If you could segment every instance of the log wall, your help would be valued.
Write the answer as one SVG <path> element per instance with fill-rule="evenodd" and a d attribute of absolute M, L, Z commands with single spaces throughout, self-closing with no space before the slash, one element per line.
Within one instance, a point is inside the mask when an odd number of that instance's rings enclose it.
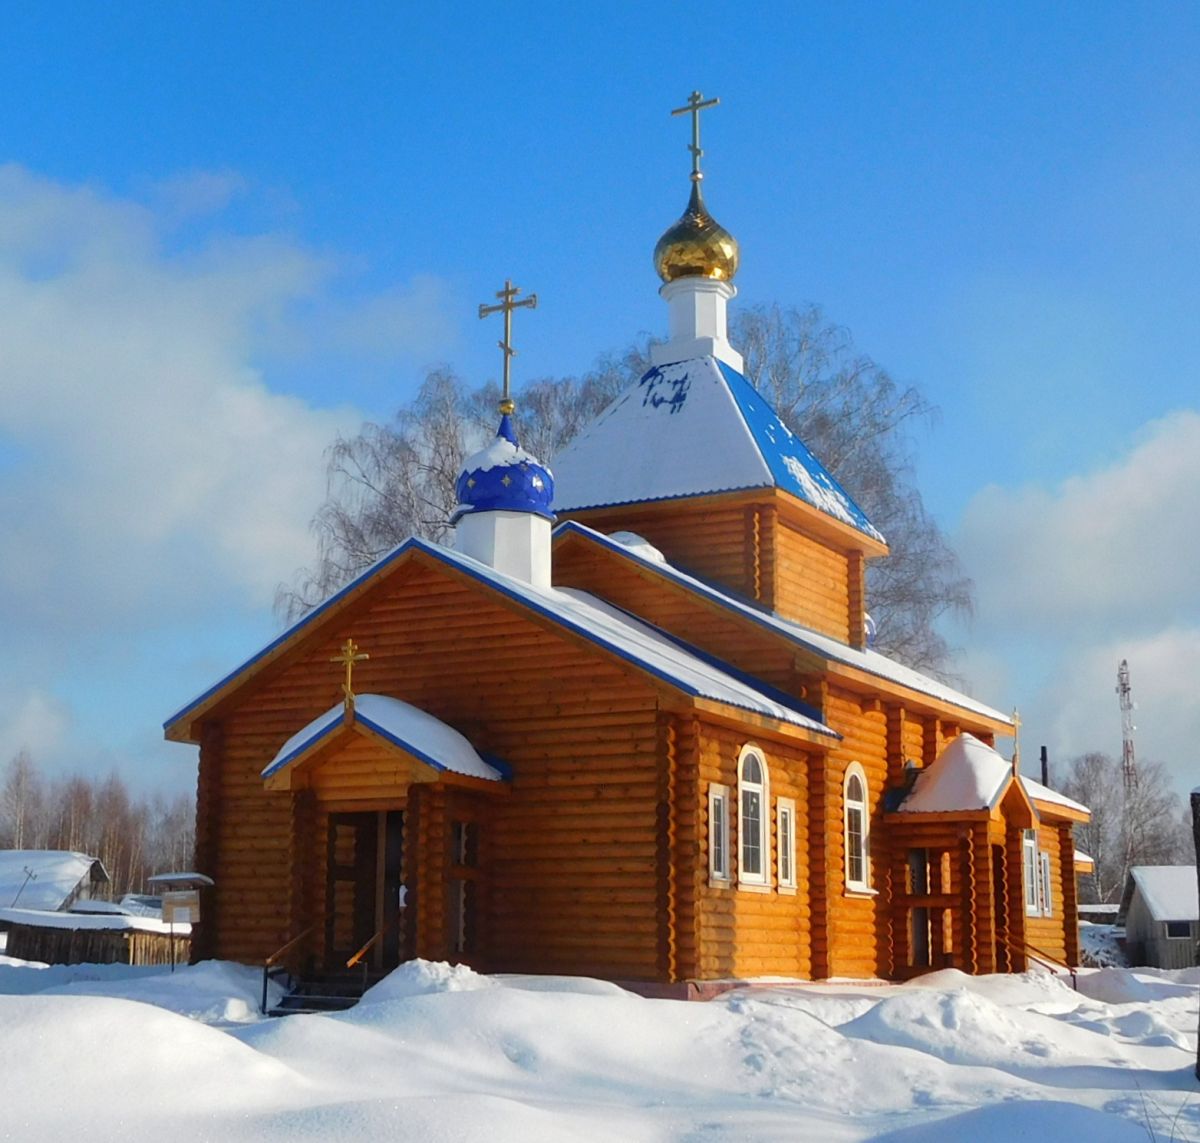
<path fill-rule="evenodd" d="M 868 977 L 886 974 L 891 964 L 891 927 L 886 910 L 878 908 L 878 897 L 847 891 L 845 874 L 844 785 L 848 765 L 857 761 L 865 771 L 871 822 L 870 845 L 870 884 L 877 893 L 888 888 L 885 883 L 889 867 L 887 831 L 882 822 L 882 797 L 888 778 L 887 751 L 887 717 L 882 705 L 836 687 L 827 687 L 822 707 L 825 719 L 844 737 L 831 751 L 823 779 L 823 798 L 813 804 L 821 819 L 811 823 L 814 833 L 819 828 L 825 833 L 823 852 L 826 865 L 826 905 L 827 975 Z"/>
<path fill-rule="evenodd" d="M 260 773 L 287 738 L 339 700 L 340 670 L 329 661 L 350 636 L 372 657 L 355 668 L 355 690 L 395 695 L 463 730 L 479 748 L 504 758 L 515 770 L 509 795 L 498 795 L 490 824 L 489 962 L 495 970 L 585 973 L 653 980 L 658 962 L 656 841 L 658 693 L 641 673 L 435 568 L 417 565 L 396 576 L 363 607 L 341 617 L 295 661 L 241 691 L 242 704 L 220 712 L 226 730 L 215 782 L 202 783 L 205 821 L 214 820 L 215 954 L 240 961 L 262 960 L 297 932 L 302 915 L 323 916 L 324 875 L 310 872 L 307 891 L 292 871 L 304 851 L 325 855 L 320 825 L 299 825 L 290 793 L 264 791 Z M 345 748 L 346 763 L 321 767 L 313 776 L 317 804 L 345 809 L 400 803 L 394 763 L 390 771 L 366 741 Z M 444 906 L 426 886 L 418 894 L 423 953 L 444 955 Z M 446 829 L 436 790 L 418 815 L 426 860 L 442 852 Z M 310 911 L 293 895 L 305 892 L 314 900 Z"/>
<path fill-rule="evenodd" d="M 704 980 L 771 975 L 812 978 L 813 909 L 810 893 L 808 826 L 803 811 L 807 800 L 809 759 L 799 747 L 752 738 L 731 729 L 700 722 L 696 728 L 696 745 L 698 772 L 696 841 L 699 852 L 693 872 L 697 941 L 694 975 Z M 758 745 L 768 766 L 769 786 L 767 793 L 769 806 L 768 885 L 764 888 L 738 886 L 739 839 L 738 834 L 737 763 L 744 746 Z M 728 888 L 708 884 L 708 788 L 714 782 L 730 789 L 730 838 L 731 880 Z M 793 798 L 796 803 L 796 891 L 784 891 L 778 885 L 778 798 Z"/>
<path fill-rule="evenodd" d="M 635 531 L 661 550 L 670 563 L 694 576 L 712 582 L 742 598 L 758 602 L 781 615 L 847 642 L 853 633 L 862 638 L 862 616 L 865 605 L 861 556 L 855 566 L 852 586 L 852 556 L 832 548 L 779 512 L 773 491 L 764 490 L 757 496 L 715 496 L 573 512 L 566 515 L 602 532 Z"/>

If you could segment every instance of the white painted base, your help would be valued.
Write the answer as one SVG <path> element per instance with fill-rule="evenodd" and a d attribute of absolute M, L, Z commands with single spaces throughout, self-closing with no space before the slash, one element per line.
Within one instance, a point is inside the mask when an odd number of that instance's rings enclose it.
<path fill-rule="evenodd" d="M 456 526 L 455 549 L 507 575 L 536 586 L 549 587 L 551 582 L 551 522 L 532 513 L 504 511 L 471 512 L 461 517 Z"/>
<path fill-rule="evenodd" d="M 684 277 L 665 284 L 660 288 L 660 295 L 667 301 L 669 309 L 669 341 L 651 347 L 651 360 L 656 366 L 701 356 L 714 356 L 740 372 L 744 369 L 744 358 L 727 341 L 727 304 L 737 293 L 736 288 L 728 282 L 698 277 Z"/>

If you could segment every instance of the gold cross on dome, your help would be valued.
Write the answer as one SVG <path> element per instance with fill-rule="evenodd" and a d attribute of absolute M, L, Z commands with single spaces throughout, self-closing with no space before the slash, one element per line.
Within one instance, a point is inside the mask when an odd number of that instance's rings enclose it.
<path fill-rule="evenodd" d="M 504 289 L 495 293 L 500 303 L 492 305 L 479 304 L 479 319 L 498 312 L 503 313 L 504 319 L 504 338 L 498 344 L 503 353 L 503 392 L 500 408 L 501 413 L 512 413 L 514 405 L 511 397 L 510 384 L 511 358 L 517 354 L 511 343 L 512 313 L 517 308 L 537 308 L 537 297 L 535 293 L 520 301 L 514 300 L 521 291 L 519 287 L 515 287 L 510 280 L 506 280 Z"/>
<path fill-rule="evenodd" d="M 347 638 L 340 654 L 330 659 L 329 662 L 343 664 L 345 668 L 345 680 L 343 687 L 345 707 L 348 712 L 354 709 L 354 694 L 352 688 L 352 674 L 354 663 L 370 659 L 370 655 L 366 653 L 359 653 L 358 645 L 353 642 L 352 638 Z"/>
<path fill-rule="evenodd" d="M 700 111 L 718 105 L 720 99 L 715 97 L 705 101 L 700 91 L 692 91 L 686 106 L 671 111 L 672 116 L 692 114 L 692 141 L 689 149 L 692 155 L 692 167 L 691 180 L 698 183 L 703 177 L 700 167 L 700 160 L 703 154 L 700 144 Z"/>

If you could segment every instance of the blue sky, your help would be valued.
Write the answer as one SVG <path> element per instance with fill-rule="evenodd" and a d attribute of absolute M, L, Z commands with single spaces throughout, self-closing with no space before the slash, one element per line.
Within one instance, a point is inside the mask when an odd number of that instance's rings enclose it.
<path fill-rule="evenodd" d="M 1130 657 L 1143 753 L 1169 762 L 1186 785 L 1200 714 L 1190 681 L 1200 672 L 1200 611 L 1194 597 L 1200 469 L 1200 79 L 1200 8 L 1194 4 L 786 5 L 425 6 L 293 4 L 69 6 L 9 13 L 0 59 L 8 96 L 0 110 L 0 614 L 7 649 L 0 670 L 0 761 L 24 743 L 49 767 L 120 768 L 167 789 L 191 784 L 194 754 L 158 741 L 161 719 L 272 634 L 271 589 L 312 554 L 306 526 L 323 493 L 321 450 L 335 434 L 387 416 L 438 362 L 480 382 L 496 374 L 495 333 L 474 316 L 507 275 L 540 296 L 520 331 L 516 378 L 573 373 L 666 321 L 649 252 L 687 198 L 686 126 L 667 115 L 694 87 L 722 98 L 703 130 L 709 206 L 742 243 L 741 302 L 817 303 L 900 380 L 918 384 L 942 415 L 919 440 L 919 485 L 979 586 L 978 616 L 961 632 L 962 668 L 983 700 L 1024 709 L 1028 747 L 1046 740 L 1057 756 L 1119 746 L 1115 661 Z"/>

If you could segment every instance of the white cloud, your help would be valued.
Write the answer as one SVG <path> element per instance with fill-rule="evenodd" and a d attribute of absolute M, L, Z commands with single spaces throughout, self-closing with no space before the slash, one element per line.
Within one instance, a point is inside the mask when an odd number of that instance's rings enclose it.
<path fill-rule="evenodd" d="M 1185 409 L 1146 425 L 1126 454 L 1108 467 L 1066 480 L 1055 489 L 987 487 L 973 498 L 964 514 L 958 543 L 965 567 L 977 586 L 977 616 L 971 643 L 975 659 L 988 664 L 998 657 L 1008 662 L 1012 696 L 1025 720 L 1024 752 L 1028 761 L 1037 744 L 1046 743 L 1058 764 L 1091 749 L 1121 756 L 1121 720 L 1115 691 L 1118 662 L 1129 660 L 1138 712 L 1138 757 L 1164 762 L 1177 778 L 1180 790 L 1191 787 L 1200 768 L 1194 745 L 1200 738 L 1200 600 L 1197 589 L 1200 548 L 1200 413 Z"/>
<path fill-rule="evenodd" d="M 282 391 L 258 360 L 281 342 L 297 341 L 293 362 L 313 367 L 295 323 L 315 312 L 336 313 L 342 321 L 336 338 L 317 339 L 319 352 L 372 357 L 381 353 L 377 324 L 393 297 L 342 300 L 335 260 L 273 233 L 231 238 L 219 211 L 246 187 L 235 174 L 193 175 L 147 192 L 148 206 L 87 186 L 68 186 L 9 165 L 0 169 L 0 633 L 0 696 L 0 763 L 24 744 L 50 766 L 112 765 L 132 741 L 146 742 L 173 703 L 209 680 L 189 676 L 167 686 L 164 675 L 190 661 L 187 631 L 237 627 L 237 617 L 267 612 L 275 586 L 314 558 L 309 522 L 325 494 L 324 451 L 337 433 L 356 431 L 363 415 L 347 405 L 330 409 Z M 424 299 L 423 336 L 442 319 L 437 283 L 424 278 L 399 291 Z M 193 221 L 184 253 L 171 247 L 173 228 L 186 215 Z M 138 677 L 139 663 L 153 662 L 154 680 Z M 402 329 L 387 344 L 395 352 L 405 347 Z M 355 322 L 367 330 L 355 344 Z"/>
<path fill-rule="evenodd" d="M 56 754 L 67 734 L 70 726 L 70 714 L 65 705 L 51 695 L 39 689 L 29 689 L 22 692 L 8 691 L 0 705 L 0 767 L 21 750 L 27 750 L 34 759 Z"/>
<path fill-rule="evenodd" d="M 173 259 L 161 251 L 150 212 L 95 191 L 64 188 L 12 167 L 0 171 L 0 434 L 18 447 L 0 491 L 0 584 L 8 608 L 67 629 L 105 611 L 128 617 L 152 601 L 160 608 L 188 606 L 230 590 L 257 604 L 268 600 L 275 584 L 312 556 L 308 523 L 324 492 L 322 453 L 337 431 L 355 428 L 360 418 L 350 409 L 331 411 L 271 390 L 249 362 L 257 325 L 277 320 L 290 304 L 318 292 L 328 272 L 322 262 L 294 244 L 270 237 L 218 242 L 187 258 Z"/>
<path fill-rule="evenodd" d="M 1196 570 L 1200 565 L 1200 413 L 1186 409 L 1148 425 L 1129 454 L 1106 469 L 1065 481 L 1058 489 L 988 487 L 974 497 L 964 514 L 958 547 L 976 583 L 981 621 L 1042 631 L 1049 628 L 1067 637 L 1083 628 L 1144 631 L 1186 615 L 1200 615 Z"/>

